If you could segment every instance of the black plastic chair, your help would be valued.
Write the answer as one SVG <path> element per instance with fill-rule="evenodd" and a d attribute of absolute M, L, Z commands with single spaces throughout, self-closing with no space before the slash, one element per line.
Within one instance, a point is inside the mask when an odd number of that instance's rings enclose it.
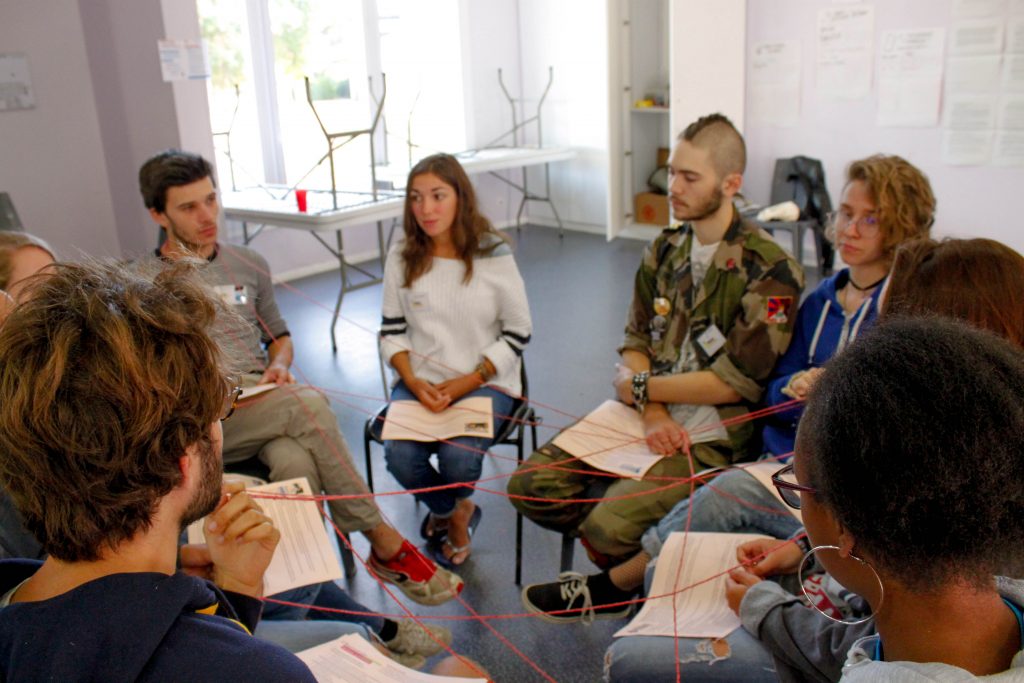
<path fill-rule="evenodd" d="M 525 430 L 529 426 L 532 444 L 531 452 L 537 448 L 537 426 L 541 421 L 529 403 L 529 390 L 525 361 L 522 360 L 520 374 L 522 394 L 515 402 L 509 419 L 504 422 L 495 440 L 493 445 L 511 445 L 517 448 L 517 466 L 524 461 Z M 364 424 L 364 443 L 366 478 L 369 488 L 373 491 L 373 483 L 371 443 L 384 444 L 381 435 L 388 407 L 386 402 Z M 521 584 L 523 519 L 521 513 L 516 513 L 516 544 L 515 581 L 516 585 Z M 562 540 L 561 563 L 562 571 L 571 570 L 575 538 L 566 532 Z M 389 395 L 383 361 L 381 358 L 381 376 L 385 391 L 385 395 Z"/>
<path fill-rule="evenodd" d="M 825 186 L 825 176 L 822 163 L 818 160 L 802 156 L 777 159 L 774 170 L 770 201 L 772 205 L 788 201 L 796 203 L 800 210 L 799 220 L 791 222 L 770 221 L 761 223 L 768 231 L 787 230 L 792 233 L 794 241 L 794 256 L 802 263 L 804 234 L 808 229 L 814 233 L 816 249 L 816 259 L 820 273 L 823 277 L 831 272 L 834 258 L 832 246 L 826 235 L 827 218 L 832 209 L 831 201 Z"/>

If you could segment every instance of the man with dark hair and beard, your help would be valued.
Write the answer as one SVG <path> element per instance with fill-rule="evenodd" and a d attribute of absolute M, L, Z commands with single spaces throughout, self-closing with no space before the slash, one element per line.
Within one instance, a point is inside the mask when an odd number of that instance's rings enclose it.
<path fill-rule="evenodd" d="M 219 308 L 183 262 L 150 279 L 114 265 L 58 265 L 31 286 L 31 292 L 0 328 L 0 484 L 9 492 L 25 524 L 49 556 L 44 562 L 21 560 L 0 561 L 0 678 L 7 680 L 182 680 L 313 681 L 308 668 L 286 650 L 250 636 L 260 614 L 263 577 L 281 534 L 240 484 L 221 484 L 222 421 L 228 418 L 238 394 L 228 379 L 220 349 L 209 333 Z M 178 571 L 178 540 L 184 526 L 205 516 L 206 545 L 182 547 Z"/>
<path fill-rule="evenodd" d="M 559 532 L 578 533 L 592 560 L 604 570 L 620 565 L 640 550 L 642 533 L 692 490 L 687 478 L 708 467 L 725 467 L 755 457 L 760 451 L 753 424 L 742 419 L 759 400 L 774 366 L 788 346 L 804 280 L 802 270 L 762 228 L 742 220 L 732 201 L 741 188 L 746 159 L 744 139 L 725 115 L 711 114 L 689 125 L 680 136 L 670 160 L 670 203 L 677 224 L 665 229 L 646 249 L 634 282 L 634 292 L 613 384 L 618 399 L 641 414 L 649 450 L 664 457 L 641 479 L 609 477 L 550 442 L 536 451 L 511 479 L 508 488 L 517 509 L 536 523 Z M 635 594 L 636 577 L 618 577 L 613 570 L 589 577 L 568 571 L 555 582 L 525 587 L 522 597 L 526 608 L 556 622 L 627 615 L 631 605 L 620 605 Z M 601 499 L 598 503 L 579 503 L 573 499 Z"/>

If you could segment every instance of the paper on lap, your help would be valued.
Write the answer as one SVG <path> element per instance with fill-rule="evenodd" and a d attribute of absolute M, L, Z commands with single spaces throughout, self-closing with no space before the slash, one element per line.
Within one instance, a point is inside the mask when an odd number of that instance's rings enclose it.
<path fill-rule="evenodd" d="M 365 683 L 486 683 L 486 678 L 468 678 L 431 675 L 402 666 L 377 650 L 366 640 L 355 634 L 351 634 L 300 652 L 296 656 L 308 666 L 316 680 L 322 683 L 349 683 L 353 681 Z"/>
<path fill-rule="evenodd" d="M 738 564 L 736 548 L 749 540 L 770 538 L 762 535 L 725 533 L 675 532 L 668 537 L 658 558 L 649 595 L 666 597 L 648 598 L 638 614 L 627 626 L 615 633 L 615 637 L 632 636 L 653 636 L 711 638 L 723 638 L 742 625 L 740 619 L 729 607 L 726 598 L 726 572 Z"/>
<path fill-rule="evenodd" d="M 493 415 L 492 398 L 485 396 L 477 396 L 460 400 L 439 413 L 434 413 L 417 401 L 411 400 L 394 401 L 389 405 L 382 433 L 383 440 L 404 440 L 430 442 L 465 436 L 493 438 Z"/>
<path fill-rule="evenodd" d="M 272 595 L 295 588 L 342 578 L 342 569 L 324 525 L 324 520 L 314 500 L 302 500 L 261 498 L 258 503 L 280 532 L 281 538 L 264 576 L 264 595 Z M 256 492 L 295 495 L 313 495 L 306 477 L 249 487 L 247 491 Z M 206 543 L 202 528 L 205 518 L 190 525 L 187 530 L 189 543 Z"/>
<path fill-rule="evenodd" d="M 639 480 L 663 457 L 651 452 L 646 442 L 642 418 L 636 410 L 615 400 L 607 400 L 600 406 L 554 439 L 553 444 L 595 468 L 622 476 Z"/>
<path fill-rule="evenodd" d="M 239 403 L 244 402 L 264 393 L 277 388 L 279 386 L 275 383 L 266 383 L 247 387 L 243 387 L 237 400 Z"/>

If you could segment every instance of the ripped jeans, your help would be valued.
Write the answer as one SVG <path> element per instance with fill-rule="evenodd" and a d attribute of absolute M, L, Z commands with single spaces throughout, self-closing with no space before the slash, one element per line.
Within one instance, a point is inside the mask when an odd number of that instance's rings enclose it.
<path fill-rule="evenodd" d="M 679 638 L 678 645 L 680 680 L 690 683 L 695 681 L 712 683 L 741 681 L 745 683 L 777 682 L 773 659 L 767 648 L 741 626 L 723 639 L 703 638 Z M 676 656 L 674 639 L 670 637 L 642 636 L 631 636 L 616 639 L 605 653 L 604 673 L 606 681 L 617 683 L 655 683 L 676 681 Z"/>

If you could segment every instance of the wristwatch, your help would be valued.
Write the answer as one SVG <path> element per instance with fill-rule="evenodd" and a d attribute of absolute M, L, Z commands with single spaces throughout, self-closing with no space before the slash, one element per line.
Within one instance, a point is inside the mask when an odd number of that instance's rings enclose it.
<path fill-rule="evenodd" d="M 631 388 L 633 401 L 638 411 L 642 414 L 648 401 L 648 382 L 650 373 L 646 370 L 633 375 Z"/>

